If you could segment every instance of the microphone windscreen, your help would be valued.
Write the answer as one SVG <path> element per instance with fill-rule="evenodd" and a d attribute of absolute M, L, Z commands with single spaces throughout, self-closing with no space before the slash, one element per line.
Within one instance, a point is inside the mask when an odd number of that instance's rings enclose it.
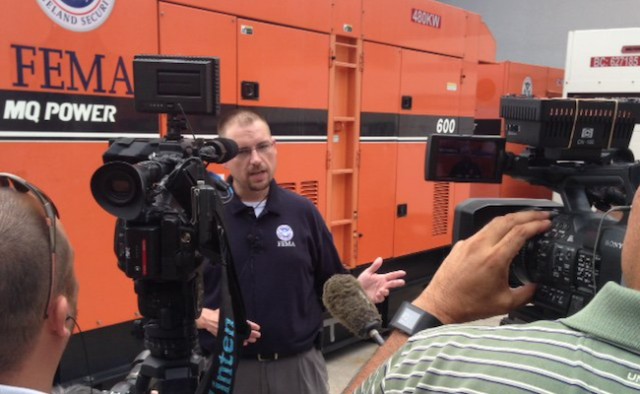
<path fill-rule="evenodd" d="M 364 339 L 368 338 L 370 330 L 380 328 L 382 319 L 376 307 L 369 299 L 366 295 L 360 284 L 355 277 L 349 274 L 338 274 L 333 276 L 325 282 L 323 293 L 323 302 L 328 311 L 342 324 L 350 331 L 354 334 Z"/>
<path fill-rule="evenodd" d="M 208 161 L 215 163 L 224 163 L 230 160 L 236 156 L 238 151 L 238 146 L 236 142 L 232 140 L 227 138 L 221 137 L 214 139 L 207 142 L 207 146 L 213 147 L 215 154 L 208 154 L 207 157 Z"/>

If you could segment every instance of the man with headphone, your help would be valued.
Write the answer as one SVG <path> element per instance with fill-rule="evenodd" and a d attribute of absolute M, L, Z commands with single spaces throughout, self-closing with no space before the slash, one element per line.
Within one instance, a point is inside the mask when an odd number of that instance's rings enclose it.
<path fill-rule="evenodd" d="M 0 394 L 31 394 L 51 391 L 54 375 L 60 359 L 72 333 L 77 307 L 78 286 L 73 267 L 73 251 L 61 224 L 54 204 L 41 190 L 18 176 L 0 172 L 0 339 Z"/>

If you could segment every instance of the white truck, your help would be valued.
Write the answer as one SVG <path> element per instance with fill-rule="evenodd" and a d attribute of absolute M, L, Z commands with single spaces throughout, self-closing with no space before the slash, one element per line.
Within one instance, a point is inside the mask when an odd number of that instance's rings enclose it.
<path fill-rule="evenodd" d="M 605 98 L 636 98 L 640 101 L 640 28 L 621 28 L 617 29 L 583 30 L 571 31 L 568 36 L 563 97 Z M 631 149 L 636 157 L 640 157 L 640 129 L 637 123 L 630 144 Z"/>

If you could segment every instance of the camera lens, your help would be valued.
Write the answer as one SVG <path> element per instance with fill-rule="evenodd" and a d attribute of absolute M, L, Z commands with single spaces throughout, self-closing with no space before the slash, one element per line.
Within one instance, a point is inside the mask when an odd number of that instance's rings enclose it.
<path fill-rule="evenodd" d="M 148 171 L 145 171 L 145 167 L 121 162 L 108 162 L 97 170 L 92 177 L 91 182 L 91 190 L 95 199 L 102 208 L 113 215 L 126 220 L 133 220 L 139 216 L 144 206 Z"/>
<path fill-rule="evenodd" d="M 114 172 L 105 177 L 103 190 L 105 194 L 105 198 L 109 200 L 112 204 L 122 206 L 130 203 L 136 196 L 135 181 L 131 176 L 132 175 L 122 172 Z"/>

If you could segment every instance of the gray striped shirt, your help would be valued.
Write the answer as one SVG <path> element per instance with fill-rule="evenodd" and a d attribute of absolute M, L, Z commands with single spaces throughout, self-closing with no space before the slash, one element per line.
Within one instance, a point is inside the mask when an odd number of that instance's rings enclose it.
<path fill-rule="evenodd" d="M 510 325 L 495 327 L 460 325 L 451 325 L 423 331 L 410 338 L 408 343 L 375 372 L 356 393 L 547 393 L 620 393 L 640 391 L 640 292 L 622 287 L 612 282 L 607 284 L 585 308 L 573 316 L 556 321 L 543 321 L 521 325 Z"/>

